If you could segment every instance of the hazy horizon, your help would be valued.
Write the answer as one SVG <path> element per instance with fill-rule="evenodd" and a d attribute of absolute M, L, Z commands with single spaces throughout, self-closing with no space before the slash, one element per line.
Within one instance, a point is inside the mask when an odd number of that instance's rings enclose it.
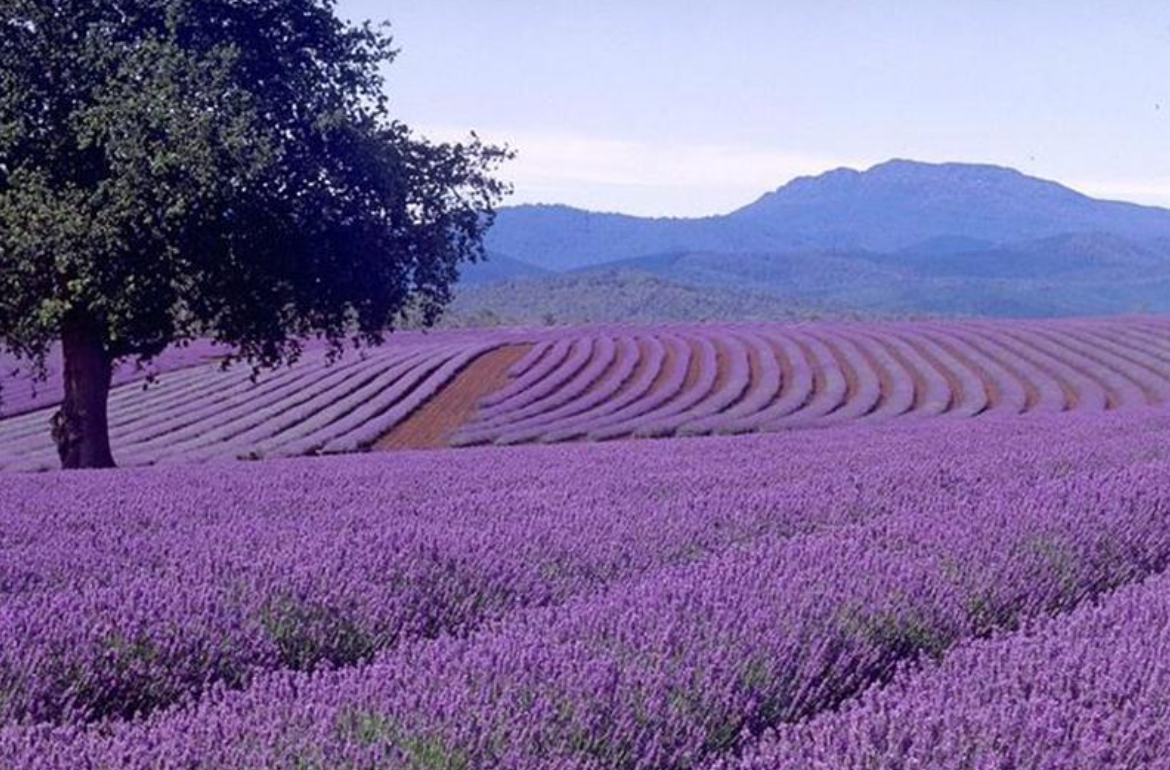
<path fill-rule="evenodd" d="M 1170 6 L 1154 0 L 1132 0 L 1111 4 L 1044 0 L 1020 5 L 906 2 L 786 4 L 736 0 L 715 6 L 659 0 L 631 3 L 506 0 L 484 5 L 450 0 L 405 0 L 388 7 L 373 0 L 339 0 L 339 11 L 350 19 L 390 20 L 401 54 L 386 74 L 395 115 L 432 138 L 457 138 L 473 128 L 489 139 L 508 142 L 521 153 L 504 173 L 517 187 L 508 204 L 544 202 L 644 215 L 692 216 L 727 212 L 792 179 L 840 167 L 865 168 L 892 158 L 996 164 L 1066 185 L 1093 197 L 1170 207 Z"/>

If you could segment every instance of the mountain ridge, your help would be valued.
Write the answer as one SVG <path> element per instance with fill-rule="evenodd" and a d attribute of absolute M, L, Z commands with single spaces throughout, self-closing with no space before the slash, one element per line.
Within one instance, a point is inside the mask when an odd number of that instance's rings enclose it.
<path fill-rule="evenodd" d="M 558 204 L 530 204 L 502 209 L 487 236 L 489 249 L 555 272 L 618 260 L 676 251 L 787 251 L 815 248 L 844 248 L 891 252 L 936 237 L 957 237 L 1001 243 L 1083 232 L 1107 232 L 1140 240 L 1170 237 L 1170 209 L 1093 198 L 1059 183 L 1030 176 L 1009 167 L 970 163 L 935 163 L 893 158 L 862 171 L 841 167 L 819 175 L 798 177 L 730 213 L 696 218 L 648 217 L 590 211 Z"/>

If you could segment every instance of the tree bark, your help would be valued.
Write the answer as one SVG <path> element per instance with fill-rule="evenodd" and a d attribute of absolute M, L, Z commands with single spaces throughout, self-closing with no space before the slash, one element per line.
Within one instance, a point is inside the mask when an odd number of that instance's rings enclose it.
<path fill-rule="evenodd" d="M 110 446 L 107 409 L 112 373 L 112 362 L 107 352 L 100 327 L 89 319 L 73 317 L 66 320 L 62 332 L 62 349 L 64 364 L 64 399 L 60 408 L 51 418 L 52 434 L 63 469 L 96 468 L 109 468 L 115 465 Z"/>

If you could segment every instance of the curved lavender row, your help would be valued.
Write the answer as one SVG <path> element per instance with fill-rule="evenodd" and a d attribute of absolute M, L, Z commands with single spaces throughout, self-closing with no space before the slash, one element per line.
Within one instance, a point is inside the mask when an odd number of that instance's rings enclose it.
<path fill-rule="evenodd" d="M 607 364 L 602 379 L 594 379 L 594 384 L 582 395 L 556 408 L 515 423 L 510 423 L 498 433 L 495 443 L 505 445 L 537 440 L 551 431 L 563 429 L 570 423 L 572 418 L 580 417 L 596 406 L 608 403 L 631 378 L 639 363 L 640 351 L 637 336 L 620 336 L 615 343 L 612 365 Z"/>
<path fill-rule="evenodd" d="M 515 426 L 524 426 L 567 404 L 569 409 L 573 408 L 573 401 L 589 390 L 613 363 L 618 348 L 613 337 L 605 335 L 580 339 L 578 351 L 567 359 L 564 367 L 532 386 L 525 394 L 525 404 L 513 400 L 514 409 L 481 419 L 477 419 L 461 429 L 451 440 L 451 445 L 466 445 L 494 441 L 505 431 Z"/>
<path fill-rule="evenodd" d="M 1077 324 L 1067 328 L 1053 329 L 1031 326 L 1030 330 L 1064 350 L 1066 359 L 1081 370 L 1091 374 L 1107 388 L 1116 401 L 1112 406 L 1122 408 L 1131 406 L 1142 407 L 1151 405 L 1151 395 L 1165 387 L 1165 382 L 1128 358 L 1110 350 L 1108 345 L 1102 347 L 1090 331 Z"/>
<path fill-rule="evenodd" d="M 609 427 L 590 431 L 589 438 L 596 440 L 604 440 L 627 435 L 655 435 L 656 426 L 684 411 L 708 396 L 715 384 L 718 374 L 718 351 L 709 337 L 701 334 L 687 336 L 690 361 L 684 374 L 684 380 L 674 395 L 655 408 L 637 415 L 626 421 Z M 694 381 L 687 384 L 690 377 L 689 366 L 693 362 L 698 370 Z"/>
<path fill-rule="evenodd" d="M 447 346 L 437 346 L 432 349 L 421 351 L 415 356 L 404 355 L 398 358 L 395 364 L 361 388 L 335 400 L 285 429 L 247 448 L 248 457 L 287 457 L 314 453 L 327 442 L 360 428 L 405 397 L 425 377 L 452 357 L 456 352 Z M 235 456 L 225 450 L 220 456 Z"/>
<path fill-rule="evenodd" d="M 903 413 L 915 416 L 935 416 L 946 412 L 958 398 L 958 394 L 952 393 L 950 384 L 939 367 L 896 332 L 885 334 L 870 333 L 869 337 L 876 346 L 883 348 L 889 367 L 895 367 L 901 373 L 893 376 L 901 382 L 909 378 L 910 403 Z M 916 375 L 921 381 L 921 390 L 915 379 Z"/>
<path fill-rule="evenodd" d="M 109 417 L 112 436 L 127 429 L 134 423 L 141 420 L 161 419 L 162 409 L 170 410 L 203 399 L 248 380 L 249 372 L 241 367 L 225 370 L 217 363 L 201 364 L 194 362 L 181 368 L 151 367 L 145 372 L 112 389 L 109 404 Z M 158 376 L 158 383 L 146 388 L 146 376 Z M 179 361 L 170 361 L 174 366 Z"/>
<path fill-rule="evenodd" d="M 331 370 L 326 369 L 323 359 L 309 361 L 279 372 L 274 376 L 255 384 L 245 378 L 240 383 L 216 392 L 214 398 L 203 398 L 193 401 L 191 405 L 182 401 L 164 405 L 168 411 L 159 413 L 155 419 L 147 419 L 129 424 L 126 431 L 112 434 L 112 438 L 138 452 L 164 446 L 174 446 L 194 436 L 201 436 L 212 430 L 231 423 L 236 418 L 252 414 L 313 387 L 322 372 L 350 375 L 360 366 L 360 362 L 343 362 Z"/>
<path fill-rule="evenodd" d="M 732 404 L 739 400 L 748 388 L 752 374 L 747 346 L 735 335 L 723 330 L 717 330 L 710 335 L 712 350 L 717 356 L 719 348 L 723 349 L 725 371 L 719 372 L 718 357 L 711 365 L 716 374 L 712 379 L 705 396 L 675 414 L 655 420 L 639 429 L 637 436 L 656 436 L 669 435 L 691 421 L 722 413 Z M 721 374 L 724 382 L 720 385 L 717 379 Z M 699 366 L 705 366 L 706 362 L 701 357 Z"/>
<path fill-rule="evenodd" d="M 1170 576 L 1162 575 L 1121 591 L 1098 606 L 1087 606 L 1067 616 L 1036 623 L 1018 634 L 970 643 L 925 670 L 904 672 L 894 683 L 872 692 L 839 714 L 827 714 L 805 725 L 788 727 L 756 744 L 744 758 L 715 765 L 722 770 L 804 770 L 808 768 L 945 768 L 972 767 L 1128 769 L 1158 767 L 1170 753 L 1170 663 Z"/>
<path fill-rule="evenodd" d="M 1087 439 L 1081 475 L 1022 488 L 982 486 L 974 497 L 944 494 L 929 504 L 906 500 L 876 523 L 839 527 L 789 540 L 766 539 L 692 564 L 671 567 L 556 608 L 524 611 L 467 638 L 445 637 L 399 648 L 365 668 L 313 676 L 275 676 L 193 708 L 102 733 L 7 729 L 0 733 L 0 757 L 36 768 L 103 766 L 167 768 L 188 766 L 292 768 L 315 762 L 322 766 L 417 767 L 424 755 L 440 766 L 526 768 L 669 767 L 698 764 L 777 723 L 792 722 L 837 706 L 923 652 L 937 654 L 970 637 L 1075 605 L 1163 568 L 1170 557 L 1170 491 L 1166 463 L 1093 474 L 1092 439 Z"/>
<path fill-rule="evenodd" d="M 901 361 L 893 355 L 883 342 L 888 333 L 883 335 L 871 335 L 858 328 L 849 328 L 848 337 L 862 354 L 878 382 L 879 402 L 862 418 L 869 421 L 878 421 L 901 416 L 907 413 L 913 408 L 918 390 L 914 374 Z"/>
<path fill-rule="evenodd" d="M 846 331 L 836 328 L 830 328 L 822 332 L 822 340 L 841 362 L 842 371 L 852 371 L 856 382 L 856 388 L 846 394 L 844 402 L 836 409 L 815 421 L 818 426 L 825 426 L 870 416 L 879 403 L 883 394 L 880 380 L 870 361 L 863 353 L 861 348 Z"/>
<path fill-rule="evenodd" d="M 1066 409 L 1101 411 L 1106 409 L 1110 400 L 1108 392 L 1100 383 L 1066 360 L 1072 355 L 1028 330 L 1014 327 L 1010 328 L 1000 326 L 992 336 L 1005 348 L 1011 351 L 1021 360 L 1025 360 L 1037 369 L 1054 378 L 1062 387 L 1070 392 L 1072 401 L 1066 400 Z"/>
<path fill-rule="evenodd" d="M 1163 354 L 1151 345 L 1142 345 L 1139 341 L 1119 333 L 1115 330 L 1097 330 L 1092 327 L 1087 327 L 1085 333 L 1100 346 L 1143 367 L 1154 374 L 1159 381 L 1170 382 L 1170 348 Z M 1160 387 L 1156 390 L 1161 391 Z"/>
<path fill-rule="evenodd" d="M 159 707 L 218 682 L 238 686 L 258 671 L 281 665 L 307 669 L 325 661 L 343 665 L 411 637 L 472 626 L 513 607 L 554 602 L 577 593 L 769 534 L 778 538 L 859 517 L 857 482 L 834 472 L 825 455 L 751 462 L 751 448 L 728 447 L 744 484 L 736 489 L 722 489 L 725 474 L 707 467 L 705 456 L 647 458 L 632 450 L 598 458 L 598 468 L 628 468 L 632 459 L 675 492 L 672 498 L 642 487 L 640 474 L 601 472 L 586 458 L 563 457 L 552 476 L 533 482 L 525 455 L 502 456 L 492 480 L 455 489 L 438 471 L 454 464 L 470 474 L 482 461 L 468 454 L 387 465 L 372 458 L 330 463 L 284 463 L 261 475 L 241 467 L 156 469 L 121 478 L 64 479 L 47 494 L 29 495 L 37 480 L 15 478 L 0 487 L 3 529 L 22 544 L 0 563 L 0 687 L 6 694 L 2 719 L 82 719 Z M 906 504 L 930 494 L 930 487 L 899 481 L 900 464 L 891 464 L 889 478 L 873 481 L 872 492 Z M 408 483 L 428 506 L 425 519 L 415 515 L 416 502 L 401 492 Z M 566 510 L 554 494 L 571 487 L 579 507 Z M 696 494 L 708 502 L 699 511 L 688 504 Z M 73 689 L 79 675 L 90 685 Z"/>
<path fill-rule="evenodd" d="M 759 426 L 762 430 L 773 430 L 806 425 L 821 418 L 844 405 L 848 389 L 846 377 L 838 360 L 818 336 L 803 332 L 793 332 L 792 336 L 804 342 L 804 347 L 808 352 L 808 357 L 815 360 L 819 363 L 821 374 L 820 388 L 814 387 L 811 397 L 800 407 L 788 414 Z"/>
<path fill-rule="evenodd" d="M 553 342 L 548 340 L 544 340 L 536 343 L 519 359 L 510 366 L 507 371 L 508 378 L 515 378 L 524 374 L 541 359 L 553 344 Z"/>
<path fill-rule="evenodd" d="M 320 448 L 322 453 L 343 453 L 366 449 L 388 433 L 446 385 L 461 371 L 476 358 L 500 346 L 502 342 L 485 342 L 479 344 L 465 345 L 454 355 L 430 374 L 403 398 L 386 411 L 367 421 L 360 427 L 330 441 Z"/>
<path fill-rule="evenodd" d="M 1157 363 L 1156 366 L 1161 370 L 1170 364 L 1170 340 L 1154 334 L 1148 334 L 1143 330 L 1130 326 L 1121 329 L 1111 330 L 1111 337 L 1132 350 L 1139 351 Z"/>
<path fill-rule="evenodd" d="M 1098 410 L 1120 406 L 1144 406 L 1147 402 L 1140 388 L 1117 372 L 1104 370 L 1094 361 L 1079 350 L 1079 340 L 1071 345 L 1039 328 L 1029 324 L 1013 329 L 1011 333 L 1019 339 L 1026 339 L 1052 361 L 1057 363 L 1066 371 L 1071 373 L 1065 381 L 1078 392 L 1078 408 Z M 1083 389 L 1088 389 L 1091 395 L 1088 399 L 1081 395 Z"/>
<path fill-rule="evenodd" d="M 217 365 L 194 365 L 159 376 L 160 380 L 148 388 L 145 382 L 137 381 L 112 387 L 109 399 L 110 425 L 114 426 L 128 414 L 133 414 L 132 409 L 139 404 L 161 397 L 163 390 L 172 394 L 199 387 L 205 383 L 204 370 L 217 369 Z M 13 439 L 27 438 L 29 433 L 41 433 L 56 407 L 26 413 L 0 421 L 0 428 L 6 436 Z"/>
<path fill-rule="evenodd" d="M 253 408 L 246 396 L 239 399 L 228 412 L 226 421 L 216 421 L 217 426 L 203 431 L 196 427 L 158 448 L 157 453 L 144 457 L 148 460 L 163 461 L 174 459 L 181 461 L 204 460 L 264 440 L 300 421 L 304 415 L 326 407 L 336 399 L 361 388 L 394 364 L 391 356 L 376 355 L 343 364 L 336 368 L 326 368 L 320 377 L 311 378 L 304 387 L 296 389 L 289 395 Z"/>
<path fill-rule="evenodd" d="M 740 401 L 729 408 L 718 413 L 683 424 L 678 431 L 680 435 L 693 435 L 714 432 L 731 422 L 751 417 L 763 411 L 768 405 L 778 398 L 783 386 L 781 368 L 775 352 L 764 336 L 743 330 L 740 335 L 749 350 L 753 352 L 757 362 L 758 376 L 752 378 L 748 390 Z"/>
<path fill-rule="evenodd" d="M 852 418 L 868 421 L 879 421 L 899 416 L 905 413 L 913 406 L 916 389 L 913 375 L 894 358 L 880 341 L 888 331 L 875 338 L 853 324 L 834 328 L 833 338 L 853 370 L 858 381 L 858 389 L 850 403 L 829 417 L 833 422 Z"/>
<path fill-rule="evenodd" d="M 1118 325 L 1102 332 L 1134 349 L 1142 351 L 1146 354 L 1163 362 L 1170 362 L 1170 339 L 1160 333 L 1152 333 L 1135 325 Z"/>
<path fill-rule="evenodd" d="M 1144 330 L 1164 341 L 1170 333 L 1170 324 L 1164 318 L 1159 315 L 1154 316 L 1142 316 L 1137 318 L 1126 324 L 1126 328 L 1135 328 Z"/>
<path fill-rule="evenodd" d="M 718 430 L 722 433 L 736 433 L 763 429 L 770 423 L 804 407 L 814 396 L 815 375 L 814 368 L 804 349 L 796 343 L 793 334 L 785 332 L 777 335 L 773 338 L 789 365 L 789 377 L 781 379 L 782 388 L 777 398 L 759 412 L 726 422 Z"/>
<path fill-rule="evenodd" d="M 0 378 L 4 381 L 0 393 L 0 419 L 56 406 L 62 399 L 63 391 L 60 379 L 61 361 L 59 349 L 54 347 L 46 361 L 48 380 L 36 381 L 23 363 L 0 350 Z M 203 364 L 227 353 L 228 349 L 206 340 L 202 340 L 184 345 L 170 347 L 144 368 L 131 361 L 120 364 L 113 372 L 112 385 L 116 387 L 139 381 L 151 375 L 178 371 Z M 19 373 L 15 378 L 10 374 L 14 369 Z"/>
<path fill-rule="evenodd" d="M 636 402 L 651 391 L 662 370 L 666 355 L 665 345 L 659 336 L 637 336 L 638 343 L 637 358 L 628 385 L 621 387 L 612 398 L 595 404 L 579 414 L 559 420 L 545 427 L 540 437 L 540 441 L 549 442 L 562 441 L 586 434 L 589 425 L 596 425 L 609 416 Z"/>
<path fill-rule="evenodd" d="M 641 394 L 618 409 L 603 415 L 594 414 L 576 426 L 577 435 L 584 435 L 591 439 L 597 438 L 594 431 L 609 431 L 639 417 L 658 408 L 679 393 L 685 383 L 692 354 L 691 346 L 685 339 L 670 333 L 663 333 L 660 337 L 664 350 L 664 357 L 656 380 Z"/>
<path fill-rule="evenodd" d="M 220 397 L 223 392 L 234 388 L 245 387 L 250 383 L 250 370 L 242 365 L 225 370 L 217 363 L 183 370 L 177 374 L 181 379 L 177 381 L 169 374 L 163 386 L 154 391 L 147 391 L 142 398 L 131 398 L 134 389 L 132 385 L 122 408 L 111 414 L 111 428 L 124 428 L 141 421 L 158 418 L 157 408 L 161 405 L 180 407 Z M 279 377 L 285 376 L 286 371 L 282 370 L 274 376 Z"/>
<path fill-rule="evenodd" d="M 270 383 L 280 386 L 308 375 L 313 369 L 311 362 L 308 367 L 299 366 L 279 371 L 262 386 L 253 386 L 248 372 L 239 369 L 229 372 L 222 372 L 217 365 L 193 368 L 193 382 L 169 380 L 157 389 L 150 391 L 138 398 L 111 405 L 111 439 L 116 456 L 123 462 L 137 449 L 136 444 L 146 444 L 152 439 L 162 436 L 162 441 L 170 445 L 174 440 L 165 437 L 180 427 L 187 427 L 196 421 L 189 416 L 194 412 L 213 416 L 226 405 L 231 406 L 232 400 L 246 402 L 245 411 L 251 412 L 266 401 L 258 398 L 259 404 L 253 404 L 254 393 L 265 394 Z M 25 462 L 40 460 L 52 466 L 55 459 L 55 448 L 43 433 L 37 446 L 12 447 Z"/>
<path fill-rule="evenodd" d="M 542 404 L 551 398 L 555 404 L 559 404 L 558 395 L 567 384 L 579 382 L 581 370 L 588 368 L 602 337 L 591 335 L 574 337 L 569 355 L 554 369 L 541 379 L 508 399 L 485 409 L 478 410 L 473 421 L 467 430 L 472 431 L 481 426 L 490 427 L 502 424 L 513 415 L 518 415 L 522 418 L 540 412 Z"/>
<path fill-rule="evenodd" d="M 1075 337 L 1078 352 L 1085 358 L 1092 361 L 1096 367 L 1109 367 L 1122 378 L 1135 386 L 1140 394 L 1138 401 L 1130 405 L 1140 406 L 1153 405 L 1165 402 L 1170 395 L 1170 368 L 1167 363 L 1118 341 L 1090 326 L 1076 328 Z"/>
<path fill-rule="evenodd" d="M 111 438 L 123 433 L 138 420 L 158 421 L 165 420 L 169 410 L 232 386 L 248 378 L 239 372 L 222 373 L 218 365 L 207 365 L 181 370 L 177 381 L 168 376 L 160 386 L 143 391 L 137 382 L 124 385 L 112 392 L 109 407 Z M 27 455 L 38 451 L 47 453 L 54 451 L 45 429 L 49 416 L 55 410 L 51 409 L 42 413 L 40 430 L 24 431 L 5 444 L 12 456 Z M 6 428 L 6 424 L 0 424 L 0 429 Z"/>
<path fill-rule="evenodd" d="M 990 337 L 975 334 L 967 327 L 949 327 L 939 324 L 926 327 L 922 330 L 933 340 L 946 343 L 972 362 L 995 388 L 987 387 L 988 405 L 983 414 L 1018 414 L 1028 411 L 1051 413 L 1062 411 L 1066 403 L 1064 393 L 1057 381 L 1009 349 L 993 341 Z M 1029 404 L 1029 386 L 1035 393 L 1035 403 Z"/>
<path fill-rule="evenodd" d="M 947 386 L 952 398 L 944 415 L 950 417 L 973 417 L 983 413 L 990 405 L 989 394 L 977 370 L 963 360 L 962 355 L 967 352 L 966 346 L 958 341 L 938 340 L 918 328 L 904 328 L 900 330 L 901 337 L 911 348 L 925 358 L 934 370 L 950 375 L 954 385 L 948 379 Z M 1023 391 L 1019 388 L 1020 404 L 1024 402 Z M 954 345 L 953 351 L 949 346 Z"/>
<path fill-rule="evenodd" d="M 523 393 L 534 384 L 538 382 L 562 365 L 566 357 L 577 347 L 575 338 L 562 338 L 555 341 L 542 357 L 521 375 L 499 390 L 484 396 L 479 403 L 479 414 L 484 416 L 508 409 L 505 402 Z"/>

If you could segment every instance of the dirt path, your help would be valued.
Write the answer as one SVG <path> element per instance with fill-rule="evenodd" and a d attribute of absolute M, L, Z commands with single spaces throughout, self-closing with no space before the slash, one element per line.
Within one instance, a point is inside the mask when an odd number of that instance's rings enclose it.
<path fill-rule="evenodd" d="M 478 357 L 418 410 L 375 444 L 374 450 L 438 448 L 447 446 L 447 437 L 470 418 L 481 398 L 505 385 L 508 380 L 507 370 L 530 349 L 532 345 L 508 345 L 490 351 Z"/>

